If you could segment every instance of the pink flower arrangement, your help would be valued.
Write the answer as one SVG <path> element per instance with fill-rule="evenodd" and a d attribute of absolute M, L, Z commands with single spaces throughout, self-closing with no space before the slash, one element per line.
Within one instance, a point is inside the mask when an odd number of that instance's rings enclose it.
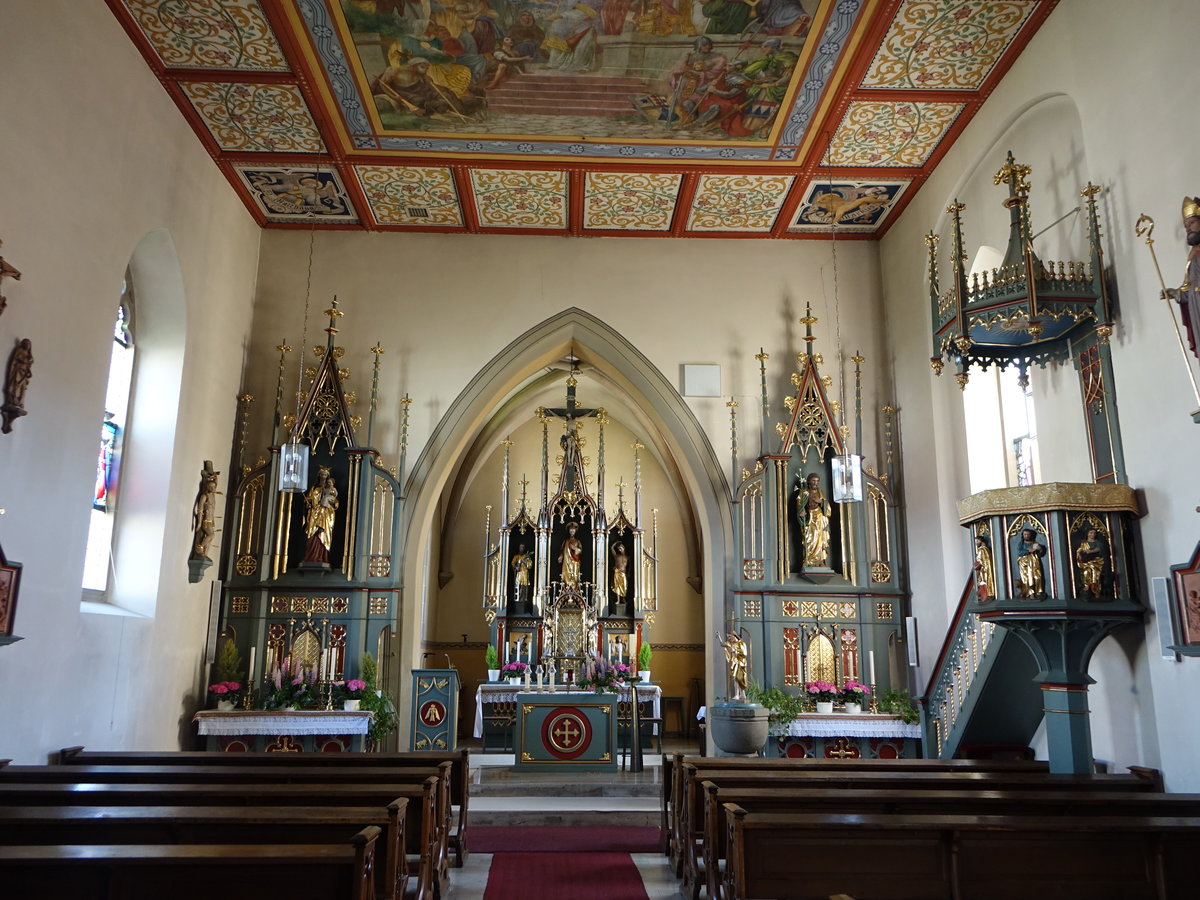
<path fill-rule="evenodd" d="M 500 672 L 501 678 L 524 678 L 529 667 L 526 663 L 513 661 L 506 664 L 501 668 Z"/>
<path fill-rule="evenodd" d="M 334 683 L 334 699 L 342 701 L 347 700 L 358 700 L 362 699 L 366 685 L 365 681 L 358 679 L 350 679 L 343 681 Z"/>
<path fill-rule="evenodd" d="M 273 669 L 268 678 L 268 683 L 273 689 L 265 696 L 263 706 L 267 709 L 279 709 L 291 706 L 300 707 L 315 699 L 317 694 L 317 668 L 307 669 L 302 665 L 293 663 L 292 657 L 287 656 L 280 665 Z"/>
<path fill-rule="evenodd" d="M 843 702 L 850 703 L 862 703 L 871 692 L 868 686 L 855 680 L 848 680 L 843 685 L 841 692 L 841 698 Z"/>
<path fill-rule="evenodd" d="M 807 682 L 805 688 L 806 692 L 817 702 L 832 702 L 839 697 L 840 692 L 836 685 L 828 682 L 820 681 Z"/>
<path fill-rule="evenodd" d="M 209 686 L 208 691 L 215 696 L 216 701 L 228 701 L 237 704 L 241 701 L 242 695 L 242 686 L 240 682 L 228 681 L 222 681 Z"/>

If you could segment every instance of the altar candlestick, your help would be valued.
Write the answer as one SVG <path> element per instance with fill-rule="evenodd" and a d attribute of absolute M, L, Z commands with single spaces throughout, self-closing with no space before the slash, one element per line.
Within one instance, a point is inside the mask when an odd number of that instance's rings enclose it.
<path fill-rule="evenodd" d="M 870 683 L 873 687 L 876 683 L 875 656 L 874 651 L 870 650 L 868 654 Z"/>
<path fill-rule="evenodd" d="M 550 663 L 548 667 L 549 677 L 549 689 L 552 693 L 556 691 L 556 672 L 554 664 Z"/>
<path fill-rule="evenodd" d="M 524 672 L 524 689 L 527 693 L 530 688 L 530 670 L 527 666 Z"/>

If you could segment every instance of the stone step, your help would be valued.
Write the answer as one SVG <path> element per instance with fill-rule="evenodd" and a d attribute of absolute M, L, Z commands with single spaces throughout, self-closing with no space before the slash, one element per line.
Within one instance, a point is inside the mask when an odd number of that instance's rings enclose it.
<path fill-rule="evenodd" d="M 601 824 L 619 824 L 634 827 L 655 827 L 661 824 L 660 804 L 656 798 L 572 798 L 536 796 L 471 797 L 469 816 L 471 826 L 585 826 Z"/>

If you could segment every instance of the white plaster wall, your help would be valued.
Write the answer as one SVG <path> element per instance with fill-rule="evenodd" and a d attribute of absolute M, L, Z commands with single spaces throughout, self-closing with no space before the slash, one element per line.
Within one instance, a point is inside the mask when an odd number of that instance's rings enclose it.
<path fill-rule="evenodd" d="M 186 580 L 192 508 L 203 460 L 212 459 L 226 489 L 234 410 L 257 267 L 258 229 L 104 3 L 43 0 L 7 6 L 0 43 L 5 64 L 0 93 L 5 138 L 0 144 L 5 200 L 0 206 L 0 251 L 24 276 L 3 286 L 10 303 L 0 320 L 0 349 L 6 358 L 16 338 L 31 338 L 35 360 L 25 416 L 0 441 L 1 542 L 8 557 L 25 564 L 15 629 L 25 640 L 0 649 L 0 756 L 37 763 L 62 746 L 80 742 L 97 748 L 172 748 L 193 731 L 189 716 L 207 675 L 204 660 L 210 582 L 191 585 Z M 83 614 L 80 610 L 82 565 L 115 310 L 122 278 L 136 246 L 149 234 L 168 278 L 181 279 L 184 302 L 182 380 L 172 447 L 169 424 L 176 410 L 163 410 L 144 425 L 167 437 L 154 442 L 155 457 L 146 484 L 132 478 L 121 487 L 131 499 L 161 482 L 155 526 L 140 533 L 133 554 L 158 593 L 129 600 L 153 616 Z M 139 450 L 136 422 L 129 452 Z"/>
<path fill-rule="evenodd" d="M 922 623 L 922 682 L 940 647 L 924 624 L 945 616 L 945 599 L 956 598 L 968 572 L 966 532 L 958 528 L 953 506 L 964 488 L 953 418 L 944 411 L 954 383 L 934 380 L 928 368 L 929 326 L 922 232 L 943 227 L 945 205 L 957 196 L 987 195 L 999 156 L 1011 145 L 1020 161 L 1031 162 L 1035 232 L 1075 204 L 1075 191 L 1088 179 L 1106 189 L 1101 205 L 1105 253 L 1116 274 L 1120 313 L 1112 350 L 1129 481 L 1144 492 L 1148 513 L 1141 523 L 1146 575 L 1165 575 L 1170 564 L 1187 559 L 1200 536 L 1200 472 L 1192 462 L 1200 451 L 1200 428 L 1189 420 L 1195 405 L 1146 247 L 1132 230 L 1139 212 L 1157 219 L 1157 246 L 1168 283 L 1177 283 L 1185 255 L 1179 211 L 1182 195 L 1197 193 L 1191 89 L 1170 61 L 1190 58 L 1200 8 L 1187 0 L 1132 4 L 1115 0 L 1063 0 L 882 244 L 882 263 L 901 405 L 911 440 L 915 421 L 928 428 L 925 448 L 905 452 L 910 522 L 940 521 L 949 558 L 933 547 L 913 547 L 914 602 Z M 1090 672 L 1100 682 L 1091 691 L 1095 755 L 1121 766 L 1136 763 L 1162 767 L 1172 790 L 1200 790 L 1200 768 L 1193 749 L 1200 740 L 1200 716 L 1195 715 L 1200 662 L 1171 663 L 1145 650 L 1157 642 L 1152 621 L 1141 640 L 1109 640 L 1097 653 Z M 1086 477 L 1086 450 L 1069 371 L 1050 372 L 1038 411 L 1046 480 Z M 973 202 L 968 209 L 968 241 L 1000 245 L 993 233 L 1008 217 Z M 1076 243 L 1080 225 L 1046 235 L 1053 241 Z"/>

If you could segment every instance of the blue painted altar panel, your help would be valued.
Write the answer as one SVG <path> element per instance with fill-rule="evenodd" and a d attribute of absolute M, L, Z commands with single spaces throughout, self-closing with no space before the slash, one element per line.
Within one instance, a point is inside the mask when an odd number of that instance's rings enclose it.
<path fill-rule="evenodd" d="M 576 691 L 559 693 L 518 693 L 517 698 L 517 727 L 516 764 L 519 771 L 560 771 L 617 772 L 616 740 L 616 715 L 618 695 L 614 693 L 597 694 Z"/>
<path fill-rule="evenodd" d="M 413 717 L 410 732 L 410 750 L 456 750 L 459 686 L 458 672 L 453 669 L 414 669 L 412 673 L 413 699 Z"/>

